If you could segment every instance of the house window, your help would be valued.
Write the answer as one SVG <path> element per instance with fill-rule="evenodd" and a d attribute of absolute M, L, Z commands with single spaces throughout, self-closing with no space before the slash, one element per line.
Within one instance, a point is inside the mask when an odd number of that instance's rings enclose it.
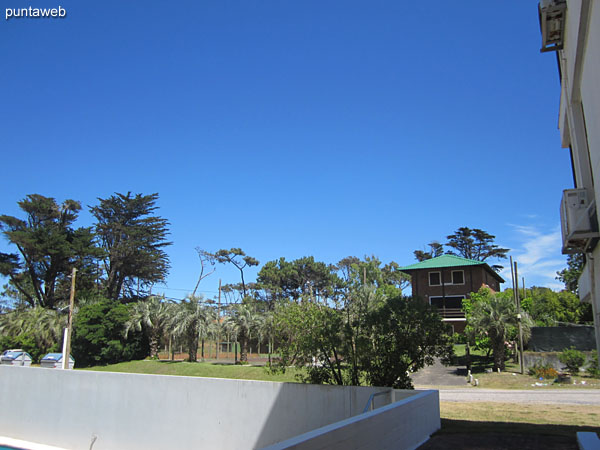
<path fill-rule="evenodd" d="M 456 271 L 452 271 L 452 284 L 457 284 L 459 285 L 464 284 L 464 271 L 460 270 L 454 270 Z"/>
<path fill-rule="evenodd" d="M 441 272 L 430 272 L 429 275 L 429 285 L 432 286 L 437 286 L 441 285 Z"/>

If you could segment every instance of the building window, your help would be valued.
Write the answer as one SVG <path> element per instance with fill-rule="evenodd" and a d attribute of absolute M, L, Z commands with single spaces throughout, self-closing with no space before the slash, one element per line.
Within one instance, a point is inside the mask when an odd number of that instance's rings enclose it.
<path fill-rule="evenodd" d="M 441 285 L 441 272 L 429 272 L 429 286 L 437 286 Z"/>
<path fill-rule="evenodd" d="M 456 284 L 460 285 L 464 284 L 464 271 L 462 270 L 454 270 L 456 271 L 452 271 L 452 284 Z"/>

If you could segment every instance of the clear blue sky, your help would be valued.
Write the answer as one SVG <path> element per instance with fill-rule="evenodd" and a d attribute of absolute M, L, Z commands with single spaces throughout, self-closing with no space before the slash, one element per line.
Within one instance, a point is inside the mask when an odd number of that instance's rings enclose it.
<path fill-rule="evenodd" d="M 179 299 L 193 289 L 199 268 L 195 247 L 211 250 L 240 247 L 263 263 L 284 256 L 289 260 L 308 255 L 331 264 L 348 255 L 375 255 L 385 262 L 414 263 L 413 251 L 464 226 L 481 228 L 497 236 L 498 244 L 512 249 L 528 284 L 559 287 L 553 275 L 566 264 L 561 252 L 558 207 L 562 190 L 573 186 L 568 151 L 561 148 L 557 127 L 559 84 L 555 54 L 542 54 L 536 1 L 481 2 L 317 1 L 69 1 L 37 1 L 30 6 L 65 7 L 66 19 L 13 19 L 0 23 L 1 84 L 0 125 L 2 165 L 0 214 L 20 215 L 16 202 L 33 192 L 63 200 L 70 197 L 90 206 L 115 192 L 160 193 L 160 214 L 171 222 L 171 272 L 166 285 L 156 289 Z M 237 282 L 237 274 L 222 267 L 200 286 L 211 298 L 219 280 Z M 2 0 L 3 9 L 29 6 L 18 0 Z M 90 213 L 84 212 L 79 224 L 91 225 Z M 0 252 L 11 249 L 3 239 Z"/>

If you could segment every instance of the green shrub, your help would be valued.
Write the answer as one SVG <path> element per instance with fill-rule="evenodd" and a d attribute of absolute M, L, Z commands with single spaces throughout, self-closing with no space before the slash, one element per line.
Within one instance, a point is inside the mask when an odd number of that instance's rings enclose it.
<path fill-rule="evenodd" d="M 537 378 L 552 379 L 556 378 L 558 376 L 558 372 L 554 368 L 549 365 L 545 365 L 541 363 L 537 363 L 532 367 L 528 369 L 528 374 Z"/>
<path fill-rule="evenodd" d="M 39 363 L 40 359 L 48 353 L 53 352 L 59 352 L 59 345 L 57 344 L 42 348 L 37 344 L 34 336 L 30 333 L 22 333 L 16 336 L 0 336 L 0 352 L 9 349 L 21 349 L 31 355 L 33 363 Z"/>
<path fill-rule="evenodd" d="M 591 358 L 590 363 L 587 369 L 586 370 L 589 375 L 595 378 L 600 378 L 600 370 L 598 367 L 598 354 L 594 353 L 593 357 Z"/>
<path fill-rule="evenodd" d="M 569 372 L 573 374 L 577 374 L 579 372 L 579 368 L 584 365 L 586 359 L 585 355 L 581 352 L 573 348 L 563 351 L 559 356 L 560 362 L 564 364 Z"/>
<path fill-rule="evenodd" d="M 98 365 L 112 364 L 133 359 L 142 359 L 148 354 L 148 343 L 141 332 L 137 333 L 131 333 L 127 339 L 123 333 L 124 325 L 129 317 L 129 312 L 126 306 L 111 300 L 103 300 L 99 302 L 83 306 L 75 316 L 73 327 L 72 354 L 75 359 L 77 368 Z"/>

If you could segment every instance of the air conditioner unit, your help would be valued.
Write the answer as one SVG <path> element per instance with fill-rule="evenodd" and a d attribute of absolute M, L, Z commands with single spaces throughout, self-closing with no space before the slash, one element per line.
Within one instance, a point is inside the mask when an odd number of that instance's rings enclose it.
<path fill-rule="evenodd" d="M 539 10 L 540 27 L 542 36 L 542 47 L 540 51 L 544 52 L 562 50 L 564 45 L 564 38 L 566 19 L 566 8 L 567 10 L 566 0 L 541 0 L 538 6 Z"/>
<path fill-rule="evenodd" d="M 562 249 L 562 254 L 569 254 L 585 252 L 588 248 L 592 239 L 600 237 L 600 235 L 592 224 L 591 215 L 595 213 L 595 202 L 589 201 L 587 189 L 586 188 L 574 189 L 564 190 L 560 208 L 562 239 L 563 244 Z"/>

